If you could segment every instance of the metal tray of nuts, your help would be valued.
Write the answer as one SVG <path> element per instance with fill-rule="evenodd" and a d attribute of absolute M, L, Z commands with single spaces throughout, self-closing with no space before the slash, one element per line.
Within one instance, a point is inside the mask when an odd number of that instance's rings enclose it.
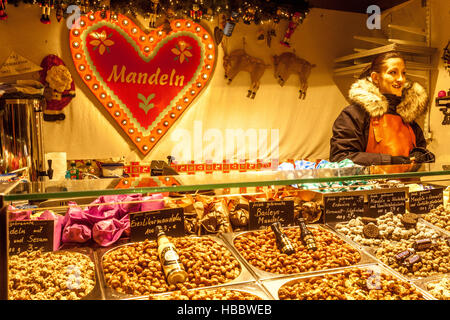
<path fill-rule="evenodd" d="M 126 243 L 124 244 L 117 244 L 115 247 L 103 248 L 96 250 L 97 261 L 101 282 L 101 287 L 103 291 L 104 298 L 108 300 L 129 299 L 148 299 L 149 294 L 132 294 L 122 293 L 109 286 L 106 281 L 105 276 L 103 262 L 103 258 L 112 252 L 122 247 L 126 247 L 137 243 Z M 181 238 L 197 239 L 208 238 L 214 241 L 228 251 L 234 259 L 236 259 L 240 269 L 240 274 L 232 280 L 214 285 L 203 286 L 202 288 L 207 288 L 220 287 L 225 285 L 255 281 L 255 279 L 245 266 L 236 256 L 236 255 L 223 240 L 216 236 L 212 235 L 206 235 L 202 236 L 186 236 Z M 164 292 L 171 292 L 167 290 Z M 156 242 L 152 240 L 154 244 Z"/>
<path fill-rule="evenodd" d="M 321 269 L 312 271 L 297 272 L 289 273 L 275 273 L 266 271 L 251 264 L 237 248 L 235 247 L 234 242 L 237 237 L 250 233 L 257 231 L 258 230 L 252 231 L 246 231 L 234 233 L 225 233 L 221 235 L 224 238 L 246 265 L 249 270 L 254 274 L 255 278 L 260 280 L 267 279 L 283 277 L 288 277 L 293 275 L 310 274 L 314 274 L 322 272 L 325 270 L 332 270 L 342 268 L 342 266 L 333 267 L 325 269 Z M 359 261 L 351 265 L 363 265 L 373 263 L 377 261 L 374 258 L 358 248 L 335 232 L 326 226 L 317 224 L 309 224 L 307 228 L 320 228 L 325 231 L 340 239 L 359 254 L 360 258 Z M 287 227 L 283 230 L 291 229 L 300 228 L 298 227 Z M 265 261 L 266 263 L 269 261 Z"/>
<path fill-rule="evenodd" d="M 433 228 L 439 232 L 444 236 L 446 237 L 450 237 L 450 231 L 447 230 L 437 226 L 434 224 L 422 218 L 420 218 L 419 221 L 424 224 L 432 228 Z"/>
<path fill-rule="evenodd" d="M 279 292 L 282 287 L 292 285 L 296 283 L 313 279 L 320 279 L 320 278 L 332 275 L 337 275 L 349 271 L 361 270 L 362 272 L 369 271 L 373 274 L 364 281 L 361 278 L 357 279 L 353 279 L 354 282 L 350 284 L 346 282 L 345 287 L 343 286 L 344 291 L 349 290 L 351 292 L 333 292 L 336 294 L 342 294 L 343 296 L 335 297 L 340 300 L 355 299 L 358 298 L 351 294 L 352 287 L 355 290 L 365 290 L 361 292 L 367 293 L 371 290 L 373 290 L 378 294 L 379 290 L 384 290 L 394 283 L 384 283 L 381 281 L 387 281 L 380 278 L 384 275 L 390 276 L 390 277 L 407 287 L 412 287 L 426 300 L 434 300 L 434 297 L 413 283 L 409 282 L 405 279 L 392 272 L 387 268 L 379 264 L 369 264 L 371 265 L 357 266 L 351 266 L 332 271 L 323 272 L 318 274 L 296 276 L 287 278 L 263 280 L 260 282 L 275 299 L 280 300 Z M 317 300 L 324 300 L 328 298 L 332 298 L 332 296 L 326 296 L 331 291 L 315 289 L 318 291 L 310 290 L 304 292 L 311 294 L 321 294 L 324 296 L 315 298 Z M 292 295 L 293 293 L 292 289 L 288 290 Z M 344 295 L 349 294 L 349 296 Z"/>
<path fill-rule="evenodd" d="M 357 231 L 357 226 L 350 227 L 350 221 L 347 222 L 329 223 L 326 225 L 329 227 L 343 238 L 352 243 L 361 249 L 372 253 L 375 249 L 380 248 L 383 241 L 388 241 L 395 242 L 403 238 L 398 239 L 390 238 L 382 239 L 380 238 L 370 239 L 363 236 L 362 231 Z M 420 231 L 417 231 L 417 227 L 413 229 L 416 230 L 416 234 L 420 232 L 425 232 L 433 234 L 437 237 L 445 235 L 440 228 L 437 227 L 428 223 L 424 219 L 419 219 L 418 223 L 420 226 Z M 350 231 L 354 231 L 350 235 L 346 233 L 342 232 L 337 227 L 338 224 Z M 403 232 L 409 232 L 408 229 L 402 227 L 400 230 Z M 412 236 L 408 235 L 406 239 L 414 238 L 415 235 Z M 360 229 L 363 228 L 359 225 Z M 394 230 L 396 226 L 393 226 Z"/>
<path fill-rule="evenodd" d="M 395 261 L 393 255 L 405 250 L 413 247 L 413 240 L 404 240 L 395 242 L 391 241 L 378 248 L 368 248 L 364 250 L 381 264 L 399 274 L 410 281 L 413 281 L 441 275 L 450 274 L 450 248 L 445 238 L 441 237 L 433 239 L 439 250 L 431 249 L 420 250 L 415 253 L 421 256 L 421 261 L 417 265 L 417 267 L 413 266 L 412 269 L 407 268 Z"/>
<path fill-rule="evenodd" d="M 436 275 L 438 276 L 433 276 L 425 278 L 418 280 L 412 281 L 415 285 L 422 289 L 426 291 L 437 300 L 450 300 L 450 275 Z"/>
<path fill-rule="evenodd" d="M 260 299 L 261 300 L 272 300 L 274 299 L 263 286 L 255 281 L 250 282 L 233 284 L 226 284 L 219 287 L 198 288 L 194 289 L 188 289 L 187 292 L 198 293 L 202 293 L 206 294 L 207 291 L 214 290 L 219 290 L 232 291 L 252 295 L 254 300 Z M 155 294 L 145 298 L 145 299 L 156 300 L 173 300 L 175 299 L 171 296 L 177 292 L 167 292 L 165 293 Z M 214 298 L 214 300 L 222 300 L 223 296 L 219 298 Z M 190 299 L 193 300 L 204 300 L 204 297 L 199 299 Z M 138 299 L 144 299 L 142 296 Z M 176 297 L 175 300 L 179 300 Z"/>
<path fill-rule="evenodd" d="M 77 294 L 87 286 L 85 276 L 79 266 L 70 264 L 60 266 L 56 265 L 60 263 L 65 263 L 64 259 L 52 259 L 49 265 L 38 265 L 37 261 L 38 257 L 30 257 L 30 266 L 33 272 L 39 271 L 39 276 L 46 277 L 45 274 L 56 278 L 59 280 L 51 280 L 47 278 L 43 279 L 47 284 L 50 280 L 54 282 L 54 286 L 48 287 L 55 292 L 49 294 L 53 296 L 46 295 L 45 298 L 41 297 L 35 299 L 44 299 L 48 300 L 59 299 L 72 299 L 74 297 L 58 295 L 58 289 L 61 287 L 65 294 L 71 295 L 72 290 Z M 55 257 L 74 252 L 82 255 L 92 262 L 93 279 L 94 283 L 91 290 L 85 295 L 77 299 L 82 300 L 102 300 L 103 298 L 100 286 L 98 271 L 96 267 L 95 256 L 93 250 L 88 247 L 80 247 L 71 249 L 48 252 L 44 252 L 41 254 L 50 254 Z M 55 272 L 50 264 L 56 264 L 55 268 L 59 270 L 64 269 L 64 273 Z M 20 264 L 18 268 L 22 269 L 26 268 L 26 265 Z M 12 268 L 14 263 L 10 258 L 10 263 L 9 267 Z M 37 281 L 37 279 L 33 277 L 32 281 Z M 32 255 L 37 252 L 28 252 Z M 39 291 L 34 293 L 40 294 Z M 81 262 L 77 259 L 77 263 Z M 10 281 L 12 280 L 10 275 Z"/>

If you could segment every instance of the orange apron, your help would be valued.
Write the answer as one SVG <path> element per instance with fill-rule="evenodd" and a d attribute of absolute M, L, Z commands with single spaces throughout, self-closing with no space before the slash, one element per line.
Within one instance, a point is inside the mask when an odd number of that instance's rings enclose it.
<path fill-rule="evenodd" d="M 410 152 L 416 145 L 416 137 L 410 125 L 404 122 L 402 118 L 398 115 L 390 114 L 385 114 L 380 117 L 374 117 L 370 119 L 370 123 L 368 141 L 366 149 L 366 152 L 375 153 L 388 154 L 392 156 L 409 156 Z M 409 171 L 411 165 L 398 165 L 392 166 L 386 171 L 388 173 Z"/>

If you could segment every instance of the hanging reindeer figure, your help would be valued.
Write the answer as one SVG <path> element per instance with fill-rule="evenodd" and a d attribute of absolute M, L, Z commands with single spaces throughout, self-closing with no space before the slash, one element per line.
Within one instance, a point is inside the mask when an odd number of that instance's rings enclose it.
<path fill-rule="evenodd" d="M 229 79 L 228 80 L 227 84 L 230 84 L 236 75 L 241 71 L 245 71 L 250 74 L 251 84 L 250 88 L 247 95 L 248 98 L 254 99 L 257 91 L 260 85 L 260 80 L 264 73 L 267 68 L 271 67 L 270 65 L 266 65 L 263 60 L 251 56 L 246 53 L 244 49 L 238 49 L 228 54 L 225 48 L 224 42 L 222 42 L 222 46 L 224 50 L 223 64 L 225 72 L 225 79 Z M 243 39 L 244 43 L 245 48 L 245 39 Z"/>
<path fill-rule="evenodd" d="M 299 99 L 305 99 L 308 86 L 307 81 L 310 75 L 312 68 L 316 66 L 290 52 L 285 52 L 278 56 L 277 55 L 273 56 L 274 64 L 274 75 L 280 85 L 283 86 L 288 79 L 290 75 L 294 73 L 298 74 L 300 80 Z"/>

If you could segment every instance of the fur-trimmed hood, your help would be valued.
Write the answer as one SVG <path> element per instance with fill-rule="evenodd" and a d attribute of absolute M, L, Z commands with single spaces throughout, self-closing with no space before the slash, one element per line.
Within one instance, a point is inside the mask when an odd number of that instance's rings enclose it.
<path fill-rule="evenodd" d="M 361 106 L 373 117 L 381 116 L 387 112 L 389 107 L 389 103 L 385 96 L 381 93 L 376 85 L 366 78 L 357 80 L 351 87 L 349 91 L 349 98 L 351 102 Z M 426 112 L 428 105 L 428 96 L 424 88 L 416 82 L 411 82 L 407 81 L 403 89 L 402 99 L 396 110 L 405 122 L 409 123 L 417 119 Z"/>

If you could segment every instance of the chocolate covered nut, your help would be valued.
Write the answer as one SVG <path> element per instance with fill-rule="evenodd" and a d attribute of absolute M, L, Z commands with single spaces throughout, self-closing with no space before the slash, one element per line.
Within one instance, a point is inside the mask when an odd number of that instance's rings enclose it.
<path fill-rule="evenodd" d="M 377 220 L 376 218 L 368 217 L 361 217 L 361 221 L 366 224 L 370 223 L 377 224 Z"/>
<path fill-rule="evenodd" d="M 401 221 L 406 228 L 413 228 L 416 226 L 418 219 L 418 215 L 417 215 L 413 213 L 406 213 L 402 215 L 401 220 Z"/>
<path fill-rule="evenodd" d="M 368 223 L 370 224 L 366 224 L 363 228 L 363 233 L 365 237 L 370 238 L 377 238 L 379 235 L 379 230 L 377 226 L 373 223 Z"/>

